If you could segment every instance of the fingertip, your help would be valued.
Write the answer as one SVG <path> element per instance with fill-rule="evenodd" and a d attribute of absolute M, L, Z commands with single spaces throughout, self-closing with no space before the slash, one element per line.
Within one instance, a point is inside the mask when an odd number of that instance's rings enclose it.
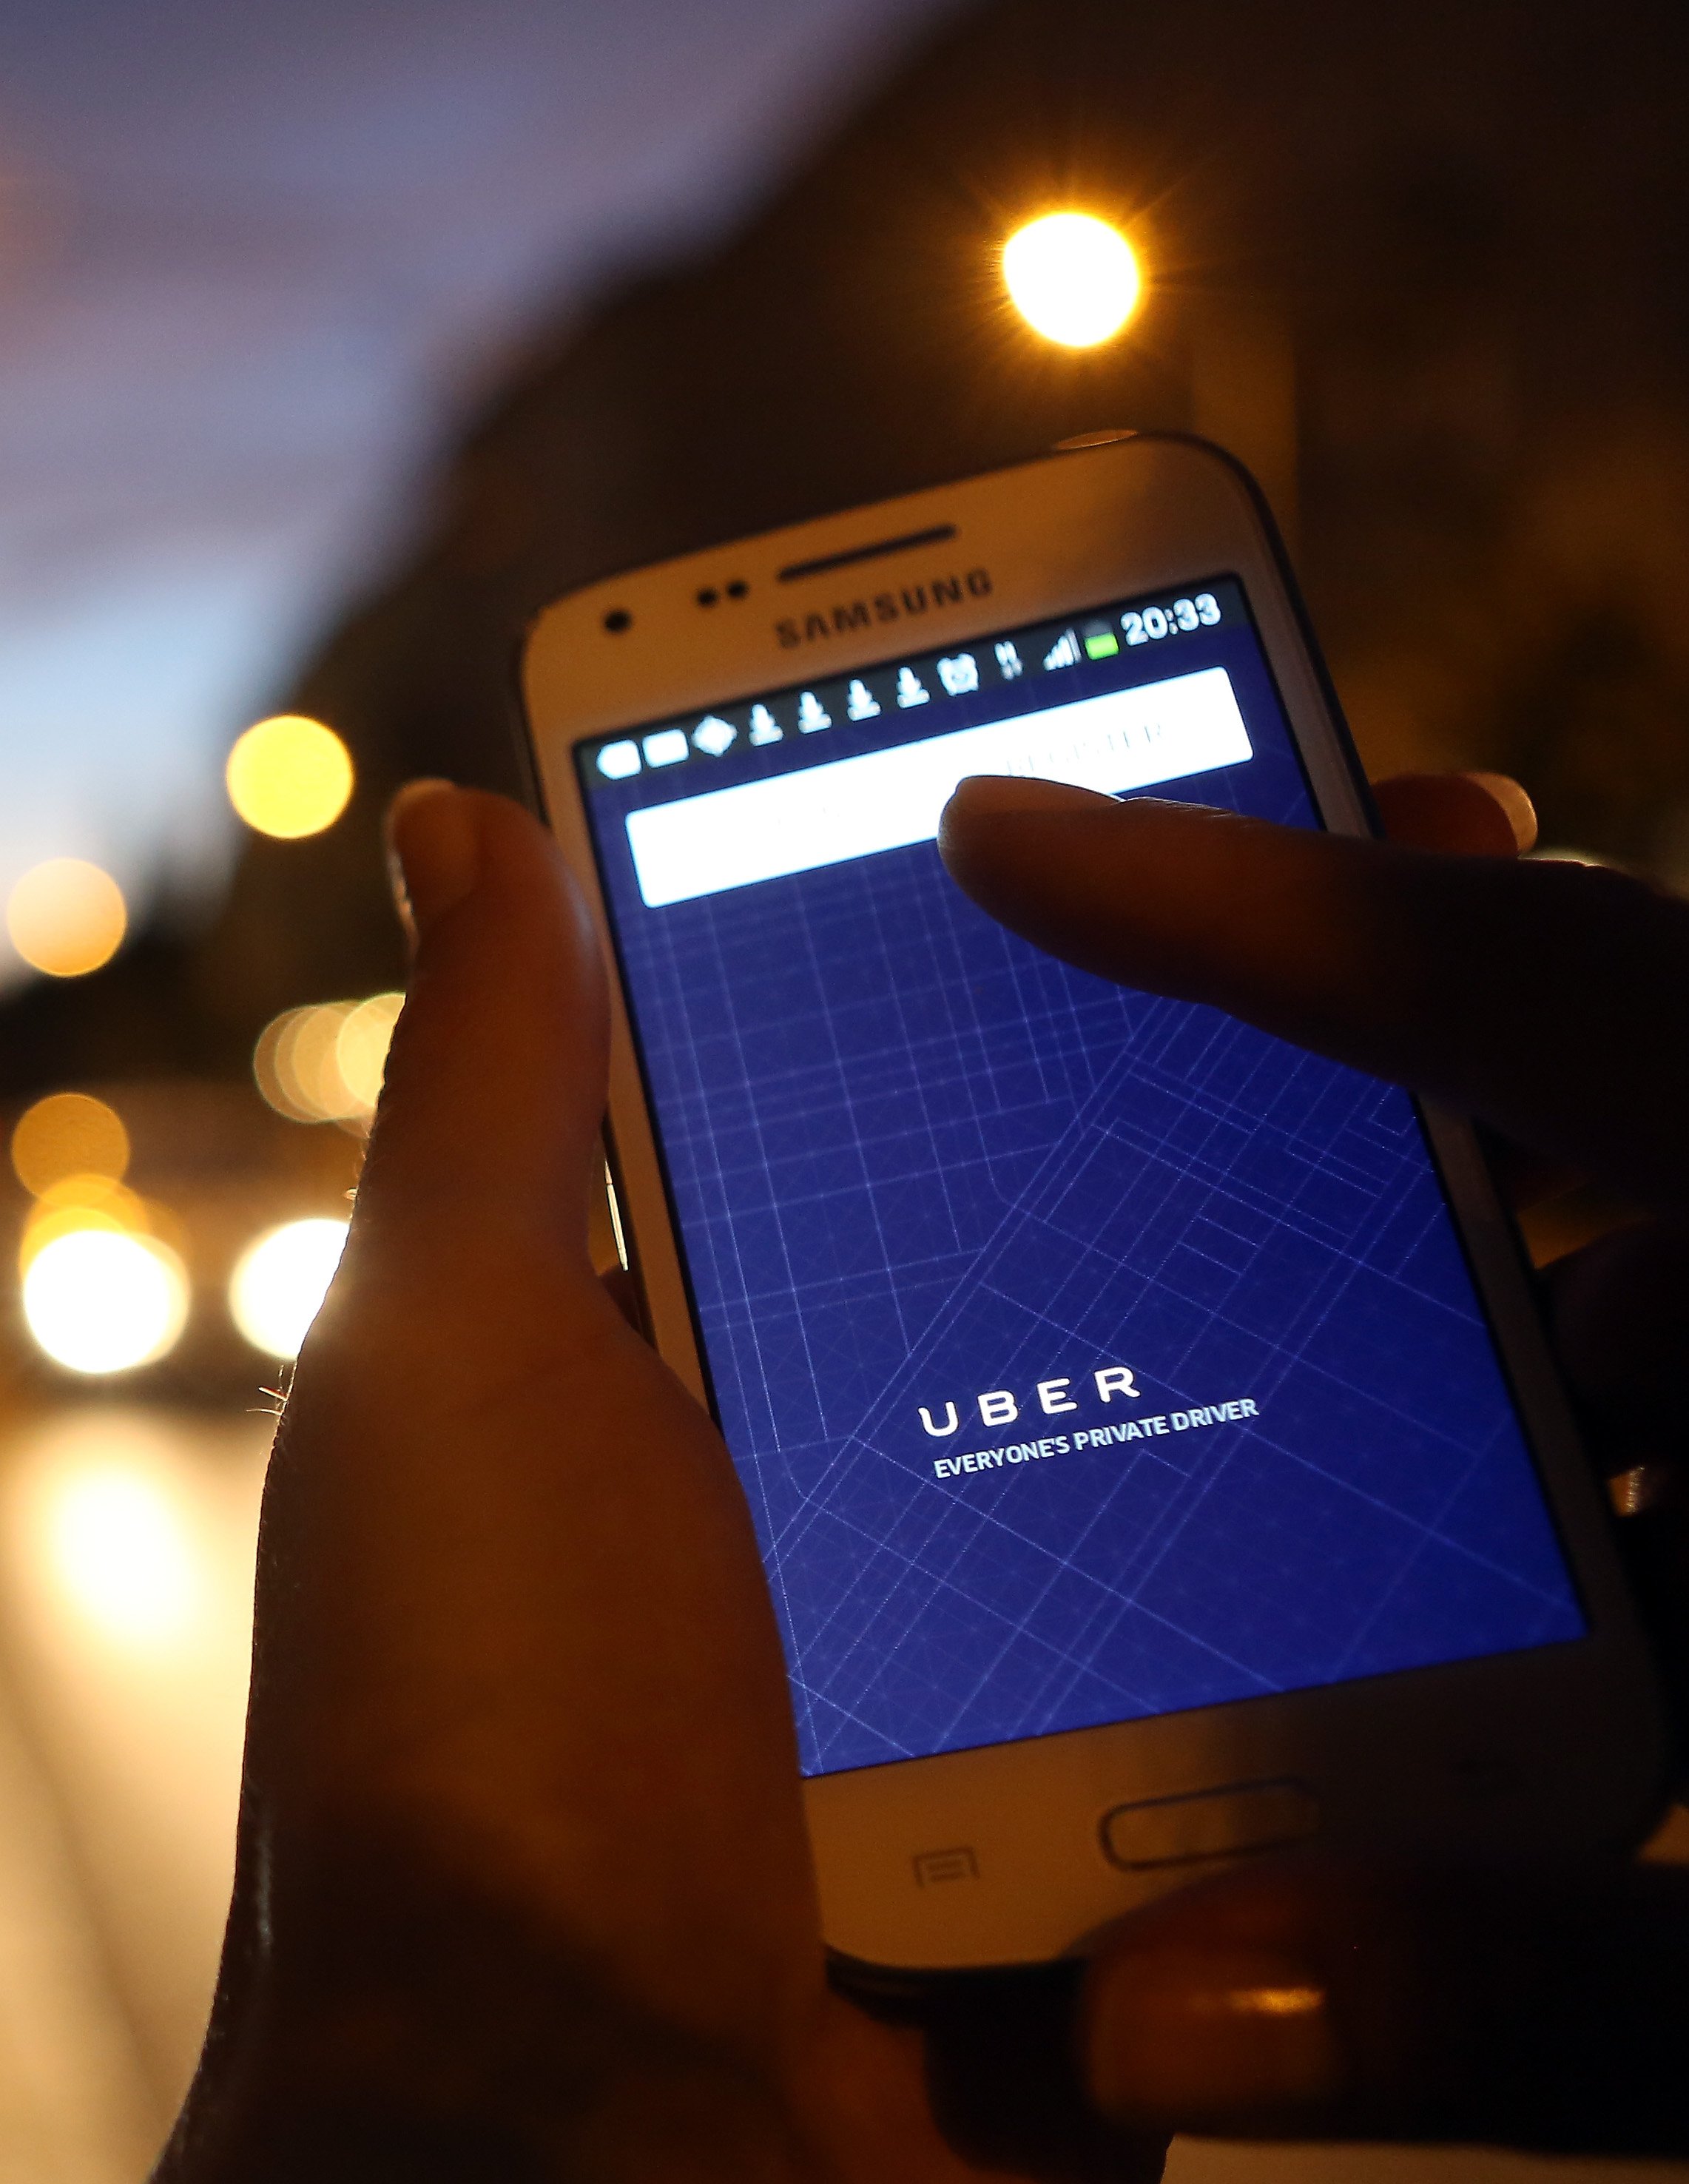
<path fill-rule="evenodd" d="M 1319 2136 L 1355 2089 L 1355 2069 L 1340 1997 L 1334 1995 L 1324 1923 L 1345 1914 L 1346 1877 L 1341 1872 L 1307 1872 L 1294 1865 L 1235 1873 L 1146 1906 L 1106 1934 L 1090 1966 L 1079 2023 L 1079 2053 L 1092 2102 L 1121 2130 L 1193 2130 L 1227 2136 Z"/>
<path fill-rule="evenodd" d="M 1247 2120 L 1270 2116 L 1278 2122 L 1325 2108 L 1343 2090 L 1343 2063 L 1324 1976 L 1295 1953 L 1231 1942 L 1218 1947 L 1123 1951 L 1098 1967 L 1087 1997 L 1083 2037 L 1087 2081 L 1097 2107 L 1118 2126 L 1130 2130 L 1237 2126 Z"/>
<path fill-rule="evenodd" d="M 1119 808 L 1115 799 L 1088 789 L 1036 777 L 981 775 L 964 777 L 957 785 L 941 813 L 937 846 L 948 870 L 966 888 L 963 869 L 971 869 L 982 853 L 989 862 L 993 843 L 1001 842 L 1006 848 L 1022 838 L 1015 821 L 1087 816 Z M 998 828 L 997 822 L 1009 822 L 1006 828 Z"/>
<path fill-rule="evenodd" d="M 489 889 L 510 907 L 509 898 L 538 886 L 544 895 L 561 895 L 577 924 L 590 922 L 580 889 L 549 831 L 531 812 L 507 796 L 426 777 L 405 784 L 390 805 L 385 822 L 389 868 L 399 912 L 415 941 L 467 898 Z"/>
<path fill-rule="evenodd" d="M 1529 795 L 1519 783 L 1504 775 L 1477 772 L 1455 772 L 1441 773 L 1408 773 L 1386 778 L 1374 784 L 1374 795 L 1388 838 L 1399 846 L 1444 854 L 1511 858 L 1535 845 L 1536 819 Z"/>
<path fill-rule="evenodd" d="M 401 788 L 389 806 L 385 826 L 390 877 L 396 908 L 414 946 L 436 919 L 467 894 L 476 883 L 480 861 L 479 834 L 471 795 L 441 777 L 416 778 Z"/>
<path fill-rule="evenodd" d="M 603 1173 L 597 1134 L 603 1110 L 608 1016 L 600 950 L 588 905 L 555 840 L 525 808 L 502 795 L 426 779 L 401 791 L 388 816 L 391 852 L 414 922 L 416 945 L 404 1008 L 394 1033 L 360 1199 L 373 1187 L 394 1218 L 407 1207 L 477 1205 L 477 1218 L 507 1221 L 511 1207 L 566 1206 L 571 1242 L 578 1212 L 583 1252 L 590 1197 Z"/>
<path fill-rule="evenodd" d="M 1510 826 L 1517 854 L 1523 855 L 1534 849 L 1538 838 L 1538 821 L 1532 800 L 1524 786 L 1511 776 L 1483 771 L 1469 771 L 1461 777 L 1481 788 L 1498 806 Z"/>
<path fill-rule="evenodd" d="M 1006 815 L 1091 811 L 1113 803 L 1115 799 L 1092 789 L 1040 777 L 1013 775 L 974 775 L 961 779 L 945 807 L 941 823 L 967 824 L 976 820 Z"/>

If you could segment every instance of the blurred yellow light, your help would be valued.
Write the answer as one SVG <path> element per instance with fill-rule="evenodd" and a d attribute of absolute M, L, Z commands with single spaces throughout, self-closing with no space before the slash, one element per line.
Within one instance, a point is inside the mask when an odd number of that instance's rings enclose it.
<path fill-rule="evenodd" d="M 278 1068 L 298 1106 L 323 1120 L 340 1120 L 354 1114 L 359 1103 L 343 1081 L 337 1060 L 340 1033 L 353 1011 L 353 1003 L 325 1003 L 301 1012 L 287 1039 L 278 1050 Z"/>
<path fill-rule="evenodd" d="M 278 1050 L 278 1065 L 297 1104 L 319 1119 L 335 1120 L 346 1117 L 357 1105 L 343 1081 L 338 1067 L 338 1036 L 353 1008 L 349 1002 L 324 1003 L 299 1012 L 287 1039 Z"/>
<path fill-rule="evenodd" d="M 267 1233 L 247 1250 L 235 1268 L 229 1288 L 229 1311 L 241 1333 L 254 1347 L 281 1360 L 295 1358 L 323 1301 L 340 1260 L 349 1224 L 343 1219 L 314 1218 L 292 1222 Z"/>
<path fill-rule="evenodd" d="M 117 1234 L 148 1236 L 153 1227 L 146 1202 L 114 1178 L 91 1173 L 62 1178 L 39 1194 L 26 1219 L 19 1253 L 20 1271 L 26 1273 L 38 1253 L 56 1238 L 82 1229 L 98 1229 Z"/>
<path fill-rule="evenodd" d="M 294 1096 L 290 1073 L 285 1079 L 278 1063 L 285 1047 L 290 1047 L 293 1035 L 300 1020 L 309 1012 L 306 1008 L 294 1008 L 282 1011 L 265 1028 L 255 1045 L 253 1059 L 254 1077 L 263 1097 L 272 1108 L 292 1121 L 314 1122 L 324 1119 L 315 1106 L 304 1107 Z"/>
<path fill-rule="evenodd" d="M 189 1295 L 186 1274 L 176 1254 L 157 1240 L 79 1218 L 78 1224 L 53 1234 L 32 1252 L 23 1279 L 23 1307 L 26 1323 L 37 1345 L 56 1362 L 78 1373 L 97 1376 L 126 1370 L 159 1359 L 175 1346 L 187 1319 Z"/>
<path fill-rule="evenodd" d="M 254 1074 L 260 1091 L 270 1106 L 290 1119 L 305 1122 L 336 1121 L 360 1132 L 372 1114 L 379 1093 L 393 1028 L 404 1002 L 401 994 L 381 994 L 362 1002 L 325 1002 L 286 1011 L 266 1027 L 254 1049 Z"/>
<path fill-rule="evenodd" d="M 392 1035 L 404 1000 L 402 993 L 380 993 L 353 1008 L 338 1027 L 335 1045 L 335 1060 L 340 1081 L 347 1095 L 364 1115 L 372 1113 L 379 1098 Z"/>
<path fill-rule="evenodd" d="M 237 814 L 257 831 L 282 838 L 297 838 L 321 832 L 340 816 L 353 793 L 354 769 L 346 745 L 331 728 L 304 716 L 283 715 L 264 720 L 245 732 L 232 747 L 226 767 L 226 788 Z"/>
<path fill-rule="evenodd" d="M 131 1151 L 127 1133 L 119 1116 L 104 1101 L 76 1092 L 49 1095 L 30 1107 L 15 1126 L 11 1142 L 11 1162 L 21 1184 L 35 1196 L 68 1177 L 92 1174 L 120 1180 L 126 1171 Z"/>
<path fill-rule="evenodd" d="M 191 1619 L 199 1593 L 198 1574 L 177 1512 L 155 1483 L 115 1462 L 100 1462 L 72 1472 L 53 1485 L 47 1514 L 51 1557 L 55 1574 L 70 1602 L 84 1616 L 120 1642 L 144 1642 L 176 1635 Z"/>
<path fill-rule="evenodd" d="M 123 896 L 115 881 L 99 866 L 78 858 L 59 858 L 35 866 L 15 883 L 8 902 L 7 927 L 14 948 L 28 964 L 47 975 L 62 978 L 78 977 L 98 969 L 114 956 L 124 939 L 127 918 Z"/>
<path fill-rule="evenodd" d="M 1119 231 L 1092 215 L 1069 211 L 1045 215 L 1018 230 L 1003 252 L 1003 273 L 1012 302 L 1035 331 L 1060 345 L 1079 348 L 1097 345 L 1117 333 L 1131 316 L 1141 293 L 1141 277 L 1134 252 Z"/>

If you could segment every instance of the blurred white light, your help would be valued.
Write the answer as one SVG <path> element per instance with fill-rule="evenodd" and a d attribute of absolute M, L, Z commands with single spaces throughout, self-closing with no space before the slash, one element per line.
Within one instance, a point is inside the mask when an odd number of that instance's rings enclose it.
<path fill-rule="evenodd" d="M 1141 277 L 1134 252 L 1120 231 L 1091 214 L 1061 211 L 1034 220 L 1019 230 L 1005 246 L 1002 264 L 1005 281 L 1015 305 L 1036 332 L 1062 346 L 1092 347 L 1117 333 L 1134 312 L 1140 296 Z"/>
<path fill-rule="evenodd" d="M 267 1233 L 249 1247 L 235 1267 L 229 1287 L 229 1310 L 242 1334 L 257 1349 L 281 1359 L 295 1358 L 338 1266 L 348 1231 L 348 1222 L 330 1218 L 312 1218 L 292 1222 Z"/>
<path fill-rule="evenodd" d="M 190 1295 L 186 1274 L 176 1255 L 153 1239 L 93 1226 L 74 1228 L 43 1244 L 30 1260 L 23 1281 L 23 1310 L 30 1331 L 40 1347 L 55 1362 L 79 1373 L 106 1375 L 159 1359 L 174 1346 L 186 1322 Z"/>
<path fill-rule="evenodd" d="M 86 1618 L 122 1642 L 142 1642 L 173 1635 L 192 1619 L 199 1594 L 198 1574 L 176 1512 L 158 1485 L 118 1463 L 103 1463 L 77 1470 L 54 1484 L 47 1514 L 53 1565 L 64 1591 Z"/>

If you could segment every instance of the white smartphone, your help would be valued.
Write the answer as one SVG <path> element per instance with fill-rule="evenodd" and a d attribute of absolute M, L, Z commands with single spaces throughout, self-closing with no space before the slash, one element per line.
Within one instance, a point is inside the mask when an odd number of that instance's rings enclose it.
<path fill-rule="evenodd" d="M 1244 472 L 1198 441 L 1120 434 L 1024 465 L 634 571 L 563 598 L 538 621 L 525 660 L 527 715 L 555 828 L 600 916 L 616 998 L 609 1134 L 620 1221 L 659 1351 L 716 1416 L 743 1476 L 786 1647 L 828 1943 L 866 1964 L 928 1970 L 1048 1961 L 1144 1898 L 1268 1847 L 1303 1840 L 1558 1852 L 1635 1841 L 1658 1808 L 1664 1752 L 1650 1666 L 1541 1338 L 1518 1246 L 1463 1123 L 1212 1011 L 1121 989 L 1056 961 L 996 926 L 950 883 L 934 845 L 941 808 L 963 776 L 1013 772 L 1222 806 L 1292 825 L 1367 832 L 1369 803 L 1268 521 Z"/>

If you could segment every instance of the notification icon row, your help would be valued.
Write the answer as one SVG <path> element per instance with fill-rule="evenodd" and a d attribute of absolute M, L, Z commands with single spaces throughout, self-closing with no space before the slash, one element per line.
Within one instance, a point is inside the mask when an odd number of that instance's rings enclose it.
<path fill-rule="evenodd" d="M 1111 659 L 1123 651 L 1216 625 L 1223 617 L 1215 593 L 1203 592 L 1158 604 L 1097 616 L 1074 626 L 1045 625 L 1041 632 L 1022 632 L 1021 641 L 1030 644 L 1029 658 L 1023 658 L 1014 638 L 996 639 L 985 648 L 935 657 L 923 668 L 912 664 L 870 671 L 879 683 L 878 695 L 865 676 L 849 677 L 827 688 L 800 690 L 783 722 L 766 700 L 752 703 L 741 724 L 712 712 L 688 729 L 676 725 L 605 744 L 596 753 L 597 771 L 607 780 L 618 781 L 685 761 L 695 754 L 712 760 L 724 757 L 743 741 L 755 748 L 830 730 L 839 715 L 850 723 L 872 720 L 887 711 L 925 708 L 935 697 L 962 698 L 981 691 L 983 666 L 995 666 L 998 682 L 1015 682 L 1031 669 L 1051 674 Z"/>
<path fill-rule="evenodd" d="M 686 760 L 694 751 L 710 758 L 722 758 L 740 741 L 741 728 L 719 715 L 705 715 L 689 732 L 677 727 L 607 744 L 597 754 L 598 770 L 608 780 L 628 779 L 645 767 L 659 769 Z M 962 652 L 938 659 L 933 671 L 943 695 L 959 698 L 980 689 L 980 665 L 973 654 Z M 805 690 L 798 694 L 793 727 L 800 735 L 823 732 L 834 725 L 833 716 L 817 691 Z M 891 696 L 896 710 L 911 710 L 930 704 L 934 693 L 913 666 L 898 668 Z M 753 748 L 783 740 L 787 733 L 766 702 L 756 702 L 750 709 L 743 738 Z M 853 722 L 880 716 L 886 709 L 861 677 L 850 677 L 844 703 L 844 716 Z M 1005 681 L 1020 675 L 1023 667 L 1012 642 L 1003 641 L 993 648 L 1000 672 Z"/>

